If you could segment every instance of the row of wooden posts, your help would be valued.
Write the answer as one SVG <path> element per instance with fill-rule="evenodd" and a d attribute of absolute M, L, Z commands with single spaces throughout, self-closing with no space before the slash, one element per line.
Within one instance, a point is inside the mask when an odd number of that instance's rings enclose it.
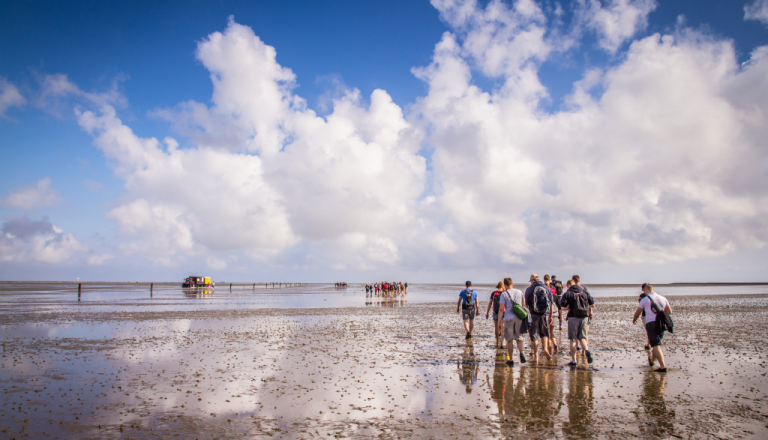
<path fill-rule="evenodd" d="M 307 285 L 307 283 L 284 283 L 282 282 L 276 283 L 253 283 L 251 287 L 255 290 L 257 285 L 265 284 L 265 288 L 273 287 L 271 288 L 287 286 L 302 287 Z M 78 300 L 80 300 L 82 295 L 82 283 L 78 283 Z M 150 296 L 153 296 L 154 283 L 150 283 Z M 229 291 L 233 291 L 232 290 L 234 283 L 229 283 Z M 245 286 L 249 284 L 241 284 Z"/>

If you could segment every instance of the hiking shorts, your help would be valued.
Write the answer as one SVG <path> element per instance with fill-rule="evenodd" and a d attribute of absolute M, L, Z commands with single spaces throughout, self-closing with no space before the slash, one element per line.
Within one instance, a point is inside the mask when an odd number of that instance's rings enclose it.
<path fill-rule="evenodd" d="M 475 318 L 475 309 L 476 308 L 473 307 L 469 308 L 463 308 L 462 311 L 463 321 L 472 320 Z"/>
<path fill-rule="evenodd" d="M 572 317 L 567 319 L 568 323 L 568 339 L 572 341 L 577 340 L 583 340 L 587 339 L 588 327 L 588 318 L 580 318 Z"/>
<path fill-rule="evenodd" d="M 548 315 L 539 315 L 534 313 L 530 313 L 530 319 L 531 325 L 529 329 L 530 341 L 539 341 L 543 337 L 549 338 Z"/>
<path fill-rule="evenodd" d="M 664 334 L 664 332 L 658 332 L 658 325 L 656 321 L 653 321 L 645 324 L 646 331 L 651 348 L 652 347 L 661 346 Z"/>
<path fill-rule="evenodd" d="M 514 318 L 510 320 L 504 320 L 504 337 L 507 342 L 520 340 L 522 336 L 522 320 Z"/>
<path fill-rule="evenodd" d="M 493 320 L 496 324 L 498 321 L 498 314 L 499 313 L 495 312 L 493 314 Z"/>

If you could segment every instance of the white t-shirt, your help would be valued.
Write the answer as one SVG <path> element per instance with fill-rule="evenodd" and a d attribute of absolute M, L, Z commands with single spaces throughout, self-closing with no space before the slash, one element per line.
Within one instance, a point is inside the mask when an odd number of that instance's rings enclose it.
<path fill-rule="evenodd" d="M 522 305 L 524 300 L 523 292 L 517 289 L 511 289 L 501 293 L 500 306 L 502 303 L 505 307 L 504 320 L 517 319 L 512 310 L 513 305 L 513 301 L 518 304 Z"/>
<path fill-rule="evenodd" d="M 642 299 L 639 303 L 639 307 L 642 307 L 645 311 L 645 323 L 654 322 L 656 319 L 656 315 L 653 311 L 651 306 L 651 302 L 649 298 L 652 298 L 655 303 L 660 310 L 663 310 L 669 303 L 666 298 L 660 295 L 655 292 L 651 292 L 649 295 Z"/>

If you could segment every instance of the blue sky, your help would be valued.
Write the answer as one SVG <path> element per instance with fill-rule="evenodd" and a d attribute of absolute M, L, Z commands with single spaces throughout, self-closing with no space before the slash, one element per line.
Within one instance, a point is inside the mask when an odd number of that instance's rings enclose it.
<path fill-rule="evenodd" d="M 728 151 L 731 133 L 745 153 L 732 167 L 764 162 L 766 145 L 759 140 L 765 125 L 736 111 L 751 106 L 740 89 L 752 89 L 755 100 L 765 92 L 756 50 L 768 43 L 766 1 L 587 0 L 572 2 L 347 1 L 331 2 L 7 2 L 0 6 L 0 78 L 21 97 L 0 108 L 0 147 L 6 168 L 0 183 L 4 235 L 0 276 L 4 279 L 176 279 L 191 271 L 211 273 L 220 279 L 364 280 L 405 276 L 415 281 L 438 281 L 463 272 L 493 281 L 501 274 L 577 270 L 605 282 L 656 277 L 669 282 L 709 276 L 713 280 L 765 280 L 762 269 L 743 262 L 765 261 L 766 226 L 755 206 L 765 200 L 766 192 L 738 185 L 723 173 L 718 153 L 701 159 L 695 173 L 713 173 L 713 187 L 694 195 L 698 176 L 645 192 L 627 186 L 591 205 L 590 194 L 615 182 L 572 182 L 566 178 L 570 154 L 584 144 L 597 156 L 584 160 L 593 175 L 604 175 L 605 148 L 654 158 L 622 167 L 627 177 L 664 162 L 684 167 L 693 157 L 690 148 Z M 81 114 L 107 115 L 107 106 L 138 139 L 173 137 L 181 150 L 202 154 L 209 150 L 229 154 L 220 160 L 256 157 L 231 175 L 257 175 L 258 184 L 229 201 L 244 208 L 215 219 L 179 201 L 195 194 L 165 193 L 158 177 L 148 178 L 140 171 L 162 163 L 148 162 L 121 173 L 120 145 L 94 145 L 110 128 L 89 128 Z M 236 58 L 201 60 L 200 49 L 218 31 L 226 39 L 253 38 L 275 50 L 276 56 L 251 69 L 289 68 L 295 79 L 273 111 L 281 117 L 255 116 L 245 121 L 242 106 L 261 100 L 258 89 L 245 105 L 228 91 L 216 99 L 211 71 L 236 72 Z M 620 126 L 644 115 L 611 122 L 610 97 L 626 102 L 663 93 L 666 78 L 634 79 L 635 90 L 623 82 L 632 61 L 643 67 L 666 61 L 680 85 L 716 76 L 715 64 L 730 63 L 729 73 L 694 93 L 713 97 L 680 114 L 676 127 Z M 554 126 L 568 132 L 575 125 L 623 128 L 618 140 L 639 132 L 649 140 L 640 146 L 604 145 L 598 128 L 563 142 L 544 136 Z M 679 136 L 679 126 L 710 128 L 709 116 L 733 122 L 695 147 Z M 227 192 L 227 170 L 211 173 L 186 167 L 178 179 L 208 180 L 205 186 Z M 260 223 L 275 220 L 238 245 L 233 224 Z M 280 167 L 311 167 L 323 165 L 319 184 Z M 270 151 L 259 133 L 268 126 L 281 140 L 284 156 Z M 656 34 L 672 36 L 677 53 L 663 53 L 663 44 L 640 50 Z M 384 91 L 391 100 L 383 120 L 373 112 L 374 90 Z M 445 32 L 459 45 L 444 64 L 436 60 Z M 473 186 L 455 178 L 465 170 L 476 176 L 505 176 Z M 336 170 L 341 156 L 358 158 L 375 171 L 357 176 L 353 160 Z M 308 112 L 326 123 L 327 144 L 322 133 L 303 125 Z M 737 217 L 717 210 L 735 198 L 746 206 Z M 584 90 L 592 102 L 573 100 L 591 71 L 595 82 Z M 464 62 L 471 75 L 467 83 L 447 65 Z M 637 205 L 649 196 L 654 203 L 630 215 L 620 204 Z M 184 112 L 191 101 L 206 107 L 204 119 Z M 461 90 L 447 102 L 438 91 L 447 82 Z M 249 90 L 249 86 L 223 80 L 220 90 Z M 515 160 L 520 168 L 506 174 L 500 160 Z M 355 135 L 343 134 L 335 120 L 347 121 Z M 384 146 L 380 138 L 394 129 L 398 137 Z M 746 233 L 735 235 L 723 225 L 731 221 Z M 496 48 L 483 37 L 489 34 L 505 40 Z M 52 92 L 53 77 L 70 91 Z M 246 133 L 231 145 L 225 133 Z M 486 56 L 499 50 L 502 67 Z M 721 115 L 721 103 L 732 106 L 734 114 Z M 529 31 L 540 36 L 516 46 Z M 714 261 L 721 270 L 700 272 Z M 661 137 L 668 145 L 648 147 Z M 650 180 L 666 177 L 660 169 Z M 298 97 L 305 104 L 285 104 Z"/>

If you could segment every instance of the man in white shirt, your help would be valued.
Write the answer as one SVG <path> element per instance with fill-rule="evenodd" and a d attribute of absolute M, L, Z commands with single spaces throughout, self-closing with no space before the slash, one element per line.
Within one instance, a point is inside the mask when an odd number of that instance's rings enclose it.
<path fill-rule="evenodd" d="M 649 343 L 652 348 L 651 361 L 655 360 L 659 362 L 659 368 L 654 371 L 665 373 L 667 372 L 664 356 L 661 347 L 664 331 L 658 331 L 658 327 L 656 322 L 657 316 L 653 309 L 652 304 L 656 304 L 657 310 L 663 310 L 668 314 L 672 315 L 672 310 L 667 299 L 656 293 L 652 285 L 647 283 L 643 285 L 643 292 L 647 294 L 640 302 L 633 319 L 633 324 L 635 324 L 641 314 L 645 311 L 645 325 Z"/>
<path fill-rule="evenodd" d="M 526 360 L 523 353 L 524 346 L 522 336 L 523 334 L 522 329 L 523 321 L 516 316 L 513 312 L 514 305 L 517 304 L 526 307 L 523 292 L 513 288 L 513 283 L 510 277 L 503 280 L 505 289 L 502 293 L 500 301 L 498 325 L 501 325 L 503 320 L 504 332 L 504 337 L 507 342 L 507 348 L 509 359 L 506 363 L 510 366 L 514 365 L 513 357 L 514 345 L 511 341 L 516 341 L 520 355 L 520 362 L 525 364 Z"/>

